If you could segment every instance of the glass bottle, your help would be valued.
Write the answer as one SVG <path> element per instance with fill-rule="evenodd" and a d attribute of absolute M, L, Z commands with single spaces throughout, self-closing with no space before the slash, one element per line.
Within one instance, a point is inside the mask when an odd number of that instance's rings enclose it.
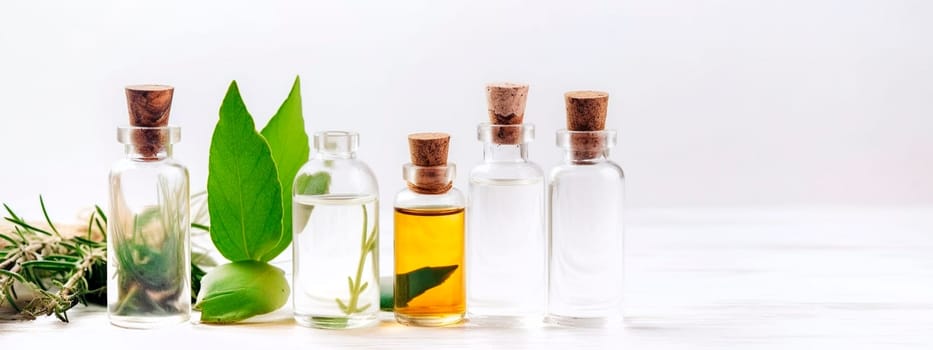
<path fill-rule="evenodd" d="M 455 165 L 446 162 L 449 137 L 445 134 L 428 133 L 409 135 L 413 163 L 403 165 L 403 177 L 409 186 L 396 195 L 394 206 L 395 262 L 394 310 L 397 321 L 405 325 L 428 326 L 440 326 L 456 324 L 463 320 L 466 306 L 464 272 L 464 239 L 465 199 L 461 192 L 452 186 L 455 174 Z"/>
<path fill-rule="evenodd" d="M 565 150 L 564 162 L 550 172 L 549 199 L 550 237 L 549 241 L 548 322 L 553 324 L 583 327 L 603 326 L 621 320 L 622 279 L 623 275 L 623 216 L 624 178 L 622 169 L 609 158 L 609 149 L 616 144 L 616 132 L 611 130 L 576 131 L 561 130 L 557 132 L 557 145 Z M 605 117 L 605 105 L 603 104 L 603 121 Z"/>
<path fill-rule="evenodd" d="M 360 137 L 356 132 L 326 131 L 314 134 L 312 158 L 299 170 L 294 182 L 293 205 L 294 245 L 293 250 L 294 278 L 293 282 L 294 318 L 300 325 L 318 328 L 338 329 L 368 327 L 376 324 L 379 310 L 378 227 L 378 187 L 376 179 L 370 168 L 356 157 Z"/>
<path fill-rule="evenodd" d="M 180 128 L 167 125 L 168 107 L 150 103 L 145 116 L 131 102 L 159 98 L 163 103 L 166 93 L 170 104 L 171 88 L 162 86 L 139 86 L 127 88 L 127 97 L 130 102 L 131 126 L 118 127 L 117 140 L 125 145 L 126 157 L 116 162 L 111 169 L 109 179 L 108 254 L 108 313 L 111 324 L 129 328 L 150 328 L 183 322 L 189 319 L 191 306 L 189 233 L 190 229 L 189 178 L 188 169 L 172 158 L 172 145 L 180 140 Z M 161 126 L 138 126 L 149 124 L 143 118 L 159 114 Z M 161 107 L 163 113 L 153 113 Z"/>
<path fill-rule="evenodd" d="M 494 125 L 483 123 L 477 129 L 479 139 L 484 145 L 484 162 L 471 170 L 470 181 L 469 221 L 467 239 L 468 287 L 468 314 L 470 322 L 482 325 L 520 326 L 540 322 L 543 316 L 546 296 L 546 253 L 545 212 L 543 172 L 539 166 L 527 160 L 527 147 L 534 137 L 534 128 L 532 124 Z M 506 142 L 496 135 L 516 135 L 512 142 Z"/>

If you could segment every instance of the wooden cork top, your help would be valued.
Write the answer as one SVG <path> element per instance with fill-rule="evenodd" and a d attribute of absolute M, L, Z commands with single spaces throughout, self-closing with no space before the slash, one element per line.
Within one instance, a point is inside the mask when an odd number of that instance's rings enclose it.
<path fill-rule="evenodd" d="M 452 188 L 452 179 L 448 177 L 448 171 L 451 167 L 447 165 L 450 136 L 445 133 L 415 133 L 408 136 L 412 164 L 416 166 L 406 178 L 410 190 L 423 194 L 443 194 Z"/>
<path fill-rule="evenodd" d="M 567 129 L 571 131 L 602 131 L 605 127 L 608 103 L 608 93 L 597 91 L 573 91 L 565 93 L 565 98 L 567 118 Z M 594 159 L 604 152 L 606 146 L 602 135 L 594 133 L 579 133 L 570 135 L 571 158 L 575 160 L 583 160 Z"/>
<path fill-rule="evenodd" d="M 565 97 L 567 120 L 567 129 L 573 131 L 595 131 L 604 130 L 606 121 L 608 102 L 608 93 L 599 91 L 572 91 L 565 93 Z"/>
<path fill-rule="evenodd" d="M 507 83 L 493 83 L 486 86 L 489 121 L 492 125 L 515 125 L 522 124 L 525 110 L 526 102 L 529 86 L 525 84 Z"/>
<path fill-rule="evenodd" d="M 168 125 L 174 88 L 166 85 L 132 85 L 125 88 L 130 122 L 130 126 L 145 127 L 163 127 Z"/>
<path fill-rule="evenodd" d="M 136 127 L 164 127 L 168 125 L 174 88 L 166 85 L 132 85 L 125 88 L 128 108 L 130 125 Z M 132 134 L 132 141 L 138 153 L 145 159 L 157 159 L 160 152 L 164 151 L 168 138 L 167 130 L 161 129 L 145 129 L 141 130 L 134 130 Z"/>
<path fill-rule="evenodd" d="M 488 115 L 491 126 L 492 137 L 491 142 L 498 144 L 520 144 L 522 141 L 521 137 L 522 133 L 521 127 L 516 127 L 523 123 L 526 101 L 529 87 L 525 84 L 507 83 L 495 83 L 486 85 Z"/>
<path fill-rule="evenodd" d="M 419 166 L 439 166 L 447 164 L 450 135 L 445 133 L 413 133 L 408 136 L 411 160 L 412 164 Z"/>

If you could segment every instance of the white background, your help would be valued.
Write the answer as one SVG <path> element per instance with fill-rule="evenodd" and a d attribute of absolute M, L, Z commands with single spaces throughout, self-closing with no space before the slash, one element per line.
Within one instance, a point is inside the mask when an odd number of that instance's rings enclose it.
<path fill-rule="evenodd" d="M 209 142 L 220 102 L 229 82 L 235 78 L 258 125 L 264 125 L 285 97 L 295 74 L 301 74 L 307 132 L 331 129 L 357 130 L 362 134 L 361 158 L 369 162 L 379 178 L 384 204 L 402 187 L 401 164 L 407 161 L 407 132 L 443 130 L 453 135 L 450 159 L 460 166 L 458 183 L 462 189 L 470 167 L 481 160 L 481 146 L 475 139 L 475 125 L 485 119 L 484 82 L 515 81 L 531 83 L 526 120 L 537 125 L 538 137 L 530 157 L 548 169 L 561 158 L 552 136 L 564 123 L 562 92 L 574 89 L 599 89 L 611 92 L 609 126 L 620 131 L 620 144 L 613 155 L 627 171 L 629 207 L 928 206 L 933 198 L 933 2 L 864 0 L 714 1 L 666 0 L 638 1 L 217 1 L 113 1 L 4 1 L 0 8 L 0 200 L 29 215 L 37 215 L 37 195 L 44 194 L 54 216 L 68 217 L 81 206 L 105 202 L 107 170 L 123 153 L 115 139 L 115 126 L 127 123 L 123 85 L 138 83 L 168 83 L 177 87 L 172 120 L 184 130 L 175 154 L 191 168 L 193 189 L 204 188 Z"/>
<path fill-rule="evenodd" d="M 0 0 L 0 200 L 38 220 L 37 196 L 44 193 L 54 217 L 64 220 L 91 203 L 105 204 L 107 169 L 124 153 L 115 139 L 116 126 L 127 122 L 123 85 L 154 82 L 176 85 L 173 119 L 185 135 L 175 154 L 190 167 L 194 190 L 205 184 L 209 141 L 221 100 L 230 80 L 236 79 L 260 127 L 278 108 L 296 74 L 302 75 L 307 132 L 346 128 L 362 133 L 361 157 L 372 165 L 381 183 L 384 210 L 402 185 L 401 164 L 407 161 L 407 132 L 443 130 L 453 134 L 451 160 L 461 166 L 459 185 L 463 187 L 469 168 L 482 158 L 473 131 L 485 117 L 484 83 L 505 80 L 531 83 L 527 120 L 539 127 L 531 158 L 548 168 L 560 159 L 552 135 L 564 123 L 562 92 L 573 89 L 601 89 L 611 92 L 609 127 L 620 130 L 620 145 L 613 155 L 627 171 L 628 207 L 636 209 L 627 225 L 626 304 L 629 327 L 619 330 L 401 329 L 392 323 L 359 332 L 307 332 L 289 322 L 239 328 L 192 326 L 152 333 L 131 332 L 107 326 L 101 309 L 78 309 L 67 328 L 48 317 L 39 323 L 0 323 L 3 346 L 56 348 L 91 340 L 164 347 L 167 339 L 238 348 L 254 344 L 260 333 L 271 346 L 289 348 L 355 346 L 440 349 L 461 346 L 516 348 L 687 348 L 850 349 L 931 348 L 932 210 L 933 202 L 933 0 L 630 0 L 626 1 L 542 0 L 128 1 Z M 382 239 L 383 272 L 391 256 L 391 243 Z M 383 218 L 383 234 L 390 233 L 391 221 Z"/>

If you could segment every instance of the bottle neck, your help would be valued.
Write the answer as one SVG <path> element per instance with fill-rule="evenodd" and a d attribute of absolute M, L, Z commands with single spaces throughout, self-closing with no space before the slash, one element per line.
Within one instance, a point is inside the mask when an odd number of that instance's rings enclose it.
<path fill-rule="evenodd" d="M 616 143 L 617 139 L 616 132 L 612 130 L 586 131 L 579 131 L 559 130 L 557 133 L 557 145 L 565 150 L 564 163 L 585 165 L 609 161 L 609 151 Z"/>
<path fill-rule="evenodd" d="M 452 163 L 438 166 L 418 166 L 407 162 L 403 167 L 403 178 L 411 191 L 421 194 L 442 194 L 447 192 L 452 188 L 456 172 L 456 165 Z"/>
<path fill-rule="evenodd" d="M 565 163 L 578 165 L 593 164 L 609 161 L 609 149 L 604 149 L 600 151 L 596 151 L 567 149 L 565 150 L 563 159 Z"/>
<path fill-rule="evenodd" d="M 484 144 L 484 161 L 488 163 L 509 162 L 527 162 L 528 152 L 528 144 L 534 140 L 534 124 L 496 125 L 485 123 L 480 123 L 477 128 L 477 139 Z"/>
<path fill-rule="evenodd" d="M 315 157 L 319 159 L 329 160 L 352 159 L 356 159 L 356 154 L 359 144 L 359 136 L 357 132 L 343 131 L 324 131 L 313 134 L 313 148 L 315 151 Z"/>
<path fill-rule="evenodd" d="M 333 160 L 356 159 L 358 154 L 355 151 L 351 152 L 337 152 L 329 150 L 319 150 L 315 153 L 315 157 L 320 159 L 327 160 Z"/>
<path fill-rule="evenodd" d="M 180 141 L 181 135 L 180 128 L 175 126 L 157 127 L 146 127 L 122 126 L 117 128 L 117 140 L 125 146 L 125 152 L 128 159 L 136 161 L 157 161 L 172 157 L 172 145 Z"/>
<path fill-rule="evenodd" d="M 139 147 L 133 144 L 125 144 L 125 152 L 127 159 L 135 161 L 158 161 L 173 157 L 172 156 L 172 145 L 170 144 L 153 147 L 145 144 L 143 147 Z"/>
<path fill-rule="evenodd" d="M 489 142 L 485 142 L 483 156 L 485 162 L 497 163 L 498 162 L 527 162 L 528 155 L 527 144 L 498 144 Z"/>

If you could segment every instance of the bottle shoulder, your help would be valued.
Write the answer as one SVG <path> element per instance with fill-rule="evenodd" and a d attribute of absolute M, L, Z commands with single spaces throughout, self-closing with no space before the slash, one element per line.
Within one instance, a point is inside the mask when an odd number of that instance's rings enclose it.
<path fill-rule="evenodd" d="M 332 172 L 336 171 L 345 172 L 359 172 L 370 175 L 374 174 L 368 164 L 358 159 L 331 159 L 311 158 L 301 166 L 298 173 L 316 173 L 322 171 Z"/>
<path fill-rule="evenodd" d="M 470 172 L 470 181 L 483 180 L 520 180 L 525 179 L 529 180 L 540 179 L 544 177 L 544 171 L 538 164 L 531 162 L 497 163 L 488 162 L 482 163 L 474 167 Z"/>
<path fill-rule="evenodd" d="M 117 176 L 130 173 L 140 173 L 163 174 L 170 175 L 174 174 L 188 176 L 188 168 L 173 158 L 168 158 L 156 161 L 142 161 L 124 158 L 113 163 L 110 170 L 111 176 Z"/>
<path fill-rule="evenodd" d="M 603 161 L 601 162 L 585 164 L 563 163 L 552 168 L 549 174 L 550 181 L 555 181 L 564 178 L 587 178 L 598 179 L 613 178 L 624 179 L 624 172 L 620 165 L 612 161 Z"/>
<path fill-rule="evenodd" d="M 294 180 L 294 194 L 303 194 L 310 183 L 309 191 L 316 191 L 321 184 L 326 185 L 328 193 L 339 194 L 378 194 L 378 183 L 374 172 L 365 162 L 355 159 L 339 159 L 333 160 L 312 158 L 299 169 Z"/>
<path fill-rule="evenodd" d="M 444 207 L 455 208 L 461 208 L 466 206 L 466 199 L 462 191 L 454 187 L 442 194 L 423 194 L 415 192 L 407 188 L 403 189 L 396 194 L 394 204 L 395 208 L 440 208 Z"/>

